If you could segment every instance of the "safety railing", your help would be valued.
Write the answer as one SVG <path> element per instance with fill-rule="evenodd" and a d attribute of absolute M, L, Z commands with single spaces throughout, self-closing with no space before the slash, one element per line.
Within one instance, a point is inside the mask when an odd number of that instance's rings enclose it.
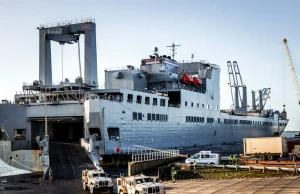
<path fill-rule="evenodd" d="M 44 28 L 48 28 L 60 26 L 64 26 L 74 24 L 88 23 L 90 22 L 95 23 L 95 19 L 91 17 L 86 17 L 88 18 L 75 19 L 63 21 L 50 23 L 42 24 L 37 28 L 41 29 Z"/>
<path fill-rule="evenodd" d="M 179 155 L 179 150 L 162 150 L 160 151 L 156 151 L 145 153 L 137 154 L 133 154 L 132 157 L 132 162 L 140 162 L 154 160 L 167 158 L 178 157 Z"/>
<path fill-rule="evenodd" d="M 261 170 L 262 172 L 269 171 L 275 171 L 279 172 L 283 171 L 294 172 L 299 172 L 300 170 L 300 168 L 296 168 L 294 167 L 290 168 L 286 167 L 279 167 L 261 166 L 254 166 L 236 165 L 219 165 L 201 164 L 197 164 L 197 167 L 210 168 L 218 168 L 229 169 L 238 171 L 239 170 L 249 170 L 247 171 L 256 170 Z M 176 166 L 181 167 L 188 167 L 193 166 L 193 164 L 177 163 L 176 162 Z"/>

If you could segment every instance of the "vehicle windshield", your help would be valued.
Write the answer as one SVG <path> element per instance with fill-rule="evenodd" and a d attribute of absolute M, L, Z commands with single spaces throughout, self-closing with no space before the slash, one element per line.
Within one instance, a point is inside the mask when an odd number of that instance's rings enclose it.
<path fill-rule="evenodd" d="M 106 177 L 105 173 L 93 173 L 93 177 Z"/>
<path fill-rule="evenodd" d="M 144 181 L 147 182 L 153 182 L 153 179 L 149 177 L 150 178 L 144 178 Z"/>
<path fill-rule="evenodd" d="M 134 181 L 138 184 L 144 183 L 153 182 L 153 179 L 149 177 L 147 178 L 134 179 L 136 180 Z"/>
<path fill-rule="evenodd" d="M 135 182 L 138 184 L 140 184 L 144 182 L 143 179 L 135 179 Z"/>

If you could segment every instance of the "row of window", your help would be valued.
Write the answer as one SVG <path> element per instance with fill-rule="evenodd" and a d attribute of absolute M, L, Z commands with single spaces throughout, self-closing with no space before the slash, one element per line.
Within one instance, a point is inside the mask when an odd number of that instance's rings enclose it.
<path fill-rule="evenodd" d="M 148 113 L 147 116 L 147 120 L 150 121 L 156 121 L 167 122 L 168 120 L 168 115 L 160 114 L 154 114 Z"/>
<path fill-rule="evenodd" d="M 224 123 L 227 124 L 238 124 L 238 120 L 234 119 L 224 119 Z"/>
<path fill-rule="evenodd" d="M 133 96 L 132 94 L 128 94 L 127 98 L 127 102 L 130 103 L 134 102 L 133 101 Z M 141 104 L 142 102 L 142 96 L 137 95 L 136 102 L 137 104 Z M 153 98 L 152 103 L 153 106 L 157 106 L 158 102 L 157 98 Z M 166 104 L 165 99 L 160 99 L 160 106 L 166 106 Z M 150 105 L 150 97 L 145 97 L 145 104 Z"/>
<path fill-rule="evenodd" d="M 280 123 L 279 126 L 286 126 L 288 124 L 286 123 Z"/>
<path fill-rule="evenodd" d="M 186 116 L 186 122 L 191 122 L 200 123 L 204 123 L 204 117 L 200 117 Z"/>
<path fill-rule="evenodd" d="M 168 120 L 168 115 L 162 114 L 154 114 L 148 113 L 147 116 L 147 120 L 150 121 L 154 121 L 167 122 Z M 142 118 L 145 116 L 141 113 L 133 112 L 133 120 L 143 120 Z"/>
<path fill-rule="evenodd" d="M 200 117 L 186 116 L 186 122 L 191 122 L 200 123 L 204 123 L 204 117 Z M 214 123 L 214 118 L 207 117 L 207 121 L 205 122 L 210 123 Z M 220 123 L 220 118 L 218 118 L 218 123 Z"/>
<path fill-rule="evenodd" d="M 213 106 L 208 105 L 207 104 L 206 109 L 211 110 L 215 109 L 214 108 Z M 186 100 L 185 102 L 185 106 L 188 106 L 188 102 Z M 194 105 L 193 101 L 192 103 L 191 101 L 191 107 L 195 106 Z M 201 107 L 202 107 L 203 110 L 205 107 L 205 106 L 203 103 Z M 200 106 L 198 102 L 196 106 L 197 106 L 198 109 Z M 218 106 L 216 106 L 216 110 L 218 110 Z"/>
<path fill-rule="evenodd" d="M 228 119 L 224 119 L 224 123 L 227 124 L 241 124 L 252 125 L 257 125 L 272 126 L 272 122 L 268 122 L 252 121 L 246 120 Z M 167 122 L 168 120 L 168 115 L 162 114 L 154 114 L 148 113 L 147 116 L 147 120 L 150 121 L 156 121 Z M 199 123 L 204 123 L 204 117 L 200 117 L 186 116 L 186 122 Z M 143 114 L 141 113 L 133 112 L 133 120 L 142 120 Z M 214 118 L 207 117 L 207 123 L 214 123 Z M 278 125 L 282 126 L 286 126 L 288 124 L 284 123 L 281 123 Z M 218 123 L 220 123 L 220 118 L 218 118 Z"/>
<path fill-rule="evenodd" d="M 240 124 L 252 125 L 252 121 L 246 120 L 240 120 L 240 122 L 239 120 Z"/>

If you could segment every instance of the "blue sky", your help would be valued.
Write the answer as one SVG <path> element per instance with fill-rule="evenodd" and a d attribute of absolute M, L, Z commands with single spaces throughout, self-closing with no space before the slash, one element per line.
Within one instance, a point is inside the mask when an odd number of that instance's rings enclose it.
<path fill-rule="evenodd" d="M 277 0 L 254 0 L 250 1 L 230 0 L 187 0 L 183 1 L 167 0 L 139 0 L 81 1 L 77 0 L 53 1 L 44 0 L 10 1 L 0 0 L 0 21 L 1 27 L 0 44 L 0 79 L 1 99 L 13 100 L 16 91 L 21 91 L 23 82 L 31 82 L 38 79 L 38 31 L 36 27 L 42 24 L 86 17 L 96 18 L 97 28 L 98 75 L 100 84 L 104 84 L 104 68 L 125 66 L 129 64 L 136 66 L 140 65 L 140 59 L 147 57 L 157 45 L 161 54 L 171 54 L 166 47 L 174 42 L 181 45 L 177 51 L 176 60 L 189 60 L 192 52 L 196 59 L 208 60 L 221 66 L 221 108 L 228 108 L 231 103 L 230 91 L 227 84 L 228 78 L 226 62 L 229 60 L 238 62 L 244 81 L 248 88 L 248 100 L 250 105 L 251 101 L 250 91 L 268 87 L 272 88 L 270 100 L 265 107 L 282 110 L 282 105 L 287 103 L 288 116 L 291 120 L 287 130 L 299 130 L 300 123 L 297 116 L 300 110 L 283 49 L 282 39 L 287 37 L 294 63 L 299 65 L 300 59 L 297 54 L 300 50 L 300 27 L 298 23 L 300 19 L 299 9 L 300 1 L 294 0 L 285 1 Z M 67 44 L 64 48 L 64 77 L 74 78 L 79 75 L 77 55 L 77 46 Z M 58 44 L 52 43 L 53 81 L 61 81 L 61 48 Z"/>

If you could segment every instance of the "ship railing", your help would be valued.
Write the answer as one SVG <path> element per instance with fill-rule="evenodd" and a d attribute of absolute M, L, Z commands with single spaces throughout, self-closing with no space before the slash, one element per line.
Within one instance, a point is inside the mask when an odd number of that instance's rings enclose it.
<path fill-rule="evenodd" d="M 86 17 L 88 18 L 75 19 L 63 21 L 58 22 L 54 22 L 50 23 L 42 24 L 37 28 L 39 29 L 48 28 L 61 26 L 65 26 L 74 24 L 89 23 L 95 23 L 95 19 L 91 17 Z"/>
<path fill-rule="evenodd" d="M 156 151 L 140 154 L 133 154 L 132 157 L 132 162 L 138 162 L 154 160 L 168 158 L 178 157 L 179 155 L 179 150 L 159 150 L 161 151 Z"/>
<path fill-rule="evenodd" d="M 239 165 L 219 165 L 201 164 L 197 164 L 197 167 L 200 168 L 218 168 L 236 170 L 234 171 L 242 170 L 246 170 L 250 172 L 250 171 L 255 170 L 255 171 L 260 170 L 263 172 L 270 171 L 275 171 L 278 173 L 283 172 L 281 171 L 292 172 L 296 173 L 300 172 L 300 168 L 294 167 L 281 167 L 263 166 L 257 166 Z M 181 167 L 179 168 L 191 167 L 191 164 L 181 163 L 176 163 L 176 166 Z"/>
<path fill-rule="evenodd" d="M 130 70 L 132 69 L 130 69 L 126 66 L 121 66 L 117 67 L 114 67 L 106 68 L 105 71 L 111 71 L 126 70 Z M 134 68 L 132 70 L 139 70 L 139 68 L 137 67 L 131 66 Z"/>
<path fill-rule="evenodd" d="M 65 78 L 64 80 L 58 81 L 52 81 L 52 86 L 57 86 L 66 84 L 70 83 L 75 84 L 73 83 L 81 84 L 81 82 L 79 81 L 81 81 L 79 77 L 75 78 Z M 84 80 L 83 79 L 82 84 L 85 84 L 96 85 L 94 86 L 98 85 L 98 82 L 91 82 L 91 80 Z M 34 84 L 40 84 L 37 82 L 38 83 L 34 83 L 34 81 L 32 82 L 23 82 L 23 86 L 34 86 Z M 105 88 L 104 86 L 100 86 L 100 89 L 104 89 Z M 37 85 L 35 86 L 39 86 L 41 85 Z"/>

